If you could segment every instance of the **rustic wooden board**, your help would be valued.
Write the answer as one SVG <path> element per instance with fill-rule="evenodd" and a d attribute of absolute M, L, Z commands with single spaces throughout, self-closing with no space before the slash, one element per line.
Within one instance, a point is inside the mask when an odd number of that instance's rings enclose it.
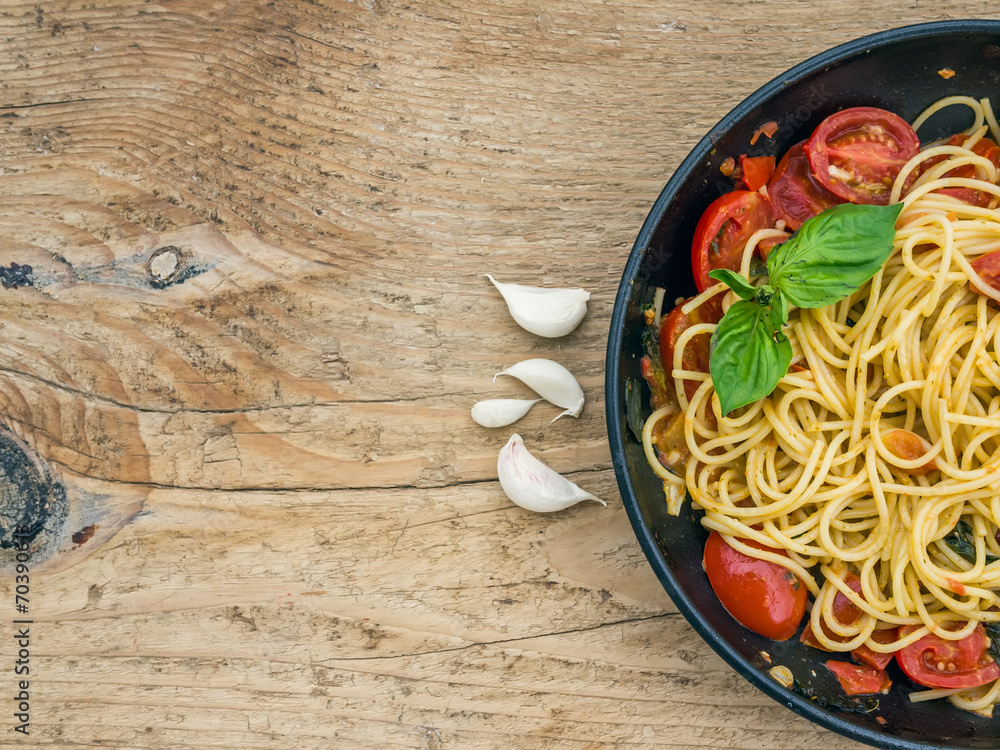
<path fill-rule="evenodd" d="M 0 588 L 1 746 L 160 748 L 544 748 L 576 750 L 619 747 L 845 749 L 859 746 L 800 719 L 748 685 L 707 648 L 682 619 L 649 570 L 620 505 L 605 437 L 603 371 L 607 326 L 621 270 L 639 226 L 672 169 L 715 121 L 751 91 L 793 64 L 842 41 L 903 23 L 1000 13 L 970 2 L 674 1 L 611 3 L 432 0 L 157 0 L 6 2 L 0 3 L 0 270 L 4 279 L 30 264 L 31 282 L 0 288 L 0 423 L 5 470 L 0 515 L 9 527 L 24 476 L 46 488 L 33 501 L 51 517 L 30 566 L 30 736 L 14 735 L 15 581 L 7 577 Z M 492 374 L 529 355 L 556 358 L 576 373 L 589 401 L 580 418 L 549 422 L 559 411 L 540 404 L 516 428 L 536 455 L 607 501 L 541 517 L 511 506 L 496 483 L 495 455 L 511 433 L 474 426 L 467 410 L 480 397 L 527 395 L 524 385 Z M 508 281 L 587 288 L 593 295 L 585 323 L 564 340 L 541 340 L 517 328 L 483 273 Z"/>

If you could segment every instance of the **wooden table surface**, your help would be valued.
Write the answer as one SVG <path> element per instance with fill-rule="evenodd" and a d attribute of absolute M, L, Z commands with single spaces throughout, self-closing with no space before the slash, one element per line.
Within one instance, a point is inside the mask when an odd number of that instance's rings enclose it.
<path fill-rule="evenodd" d="M 892 26 L 947 18 L 1000 16 L 968 1 L 639 0 L 625 4 L 570 0 L 151 0 L 2 1 L 0 7 L 0 515 L 5 575 L 0 591 L 0 746 L 139 748 L 363 748 L 592 750 L 633 747 L 844 750 L 861 746 L 812 725 L 748 685 L 700 640 L 660 588 L 635 540 L 617 491 L 604 427 L 603 373 L 607 328 L 622 267 L 646 213 L 676 165 L 714 122 L 753 90 L 790 66 L 838 43 Z M 513 428 L 487 430 L 472 423 L 468 409 L 479 398 L 527 396 L 528 388 L 493 374 L 528 356 L 557 359 L 576 374 L 588 399 L 581 417 L 549 423 L 558 410 L 542 403 L 515 427 L 533 453 L 606 501 L 543 516 L 513 506 L 496 482 L 496 456 Z M 537 338 L 515 325 L 483 273 L 518 283 L 583 287 L 592 293 L 588 317 L 572 335 L 555 340 Z M 26 582 L 13 579 L 17 525 L 33 524 Z M 28 735 L 15 732 L 20 680 L 27 681 Z"/>

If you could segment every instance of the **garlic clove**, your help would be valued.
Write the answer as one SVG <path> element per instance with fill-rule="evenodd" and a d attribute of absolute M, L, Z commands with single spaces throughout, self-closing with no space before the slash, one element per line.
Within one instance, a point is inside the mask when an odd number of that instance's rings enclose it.
<path fill-rule="evenodd" d="M 532 333 L 549 338 L 557 338 L 568 334 L 576 328 L 585 316 L 590 293 L 580 288 L 546 288 L 497 282 L 491 275 L 485 274 L 502 295 L 514 320 L 522 327 Z"/>
<path fill-rule="evenodd" d="M 493 399 L 481 401 L 474 404 L 471 410 L 472 419 L 479 425 L 490 428 L 505 426 L 515 422 L 527 414 L 533 405 L 544 399 L 539 398 L 534 400 L 514 399 Z"/>
<path fill-rule="evenodd" d="M 540 358 L 535 358 L 520 362 L 494 375 L 494 380 L 501 375 L 507 375 L 521 380 L 547 401 L 566 410 L 555 418 L 567 415 L 578 417 L 582 410 L 585 400 L 583 392 L 574 376 L 562 365 L 551 360 Z"/>
<path fill-rule="evenodd" d="M 518 506 L 536 512 L 552 512 L 564 509 L 585 500 L 593 500 L 607 506 L 606 502 L 582 489 L 533 456 L 524 445 L 522 438 L 516 432 L 501 450 L 498 458 L 497 469 L 500 484 L 506 495 Z"/>

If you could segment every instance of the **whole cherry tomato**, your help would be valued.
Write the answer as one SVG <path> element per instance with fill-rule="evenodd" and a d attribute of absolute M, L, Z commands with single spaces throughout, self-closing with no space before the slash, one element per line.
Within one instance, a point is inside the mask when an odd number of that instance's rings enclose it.
<path fill-rule="evenodd" d="M 919 151 L 919 139 L 907 122 L 893 113 L 873 107 L 856 107 L 840 111 L 823 120 L 805 144 L 804 149 L 814 177 L 825 188 L 844 200 L 855 203 L 887 205 L 892 185 L 903 165 Z"/>
<path fill-rule="evenodd" d="M 739 269 L 746 242 L 755 231 L 774 226 L 774 218 L 769 199 L 756 191 L 736 190 L 721 196 L 711 203 L 702 215 L 696 228 L 692 248 L 692 267 L 695 283 L 699 291 L 703 291 L 715 283 L 708 275 L 709 271 L 721 268 L 727 268 L 734 271 Z"/>
<path fill-rule="evenodd" d="M 776 641 L 783 641 L 793 637 L 805 613 L 807 598 L 807 587 L 792 573 L 780 565 L 748 556 L 730 546 L 717 531 L 712 531 L 707 541 L 704 552 L 704 566 L 713 589 L 726 610 L 743 625 L 758 634 Z M 751 546 L 785 555 L 783 551 L 770 549 L 749 540 L 742 540 Z"/>
<path fill-rule="evenodd" d="M 896 659 L 900 666 L 910 679 L 922 686 L 933 688 L 970 688 L 1000 679 L 1000 668 L 988 651 L 988 639 L 983 626 L 979 624 L 970 635 L 958 641 L 945 640 L 933 634 L 929 634 L 897 652 Z M 920 626 L 912 625 L 900 628 L 899 637 L 903 638 Z"/>
<path fill-rule="evenodd" d="M 808 160 L 803 150 L 804 141 L 791 147 L 782 158 L 769 181 L 767 187 L 775 218 L 784 221 L 788 229 L 795 231 L 807 220 L 827 209 L 843 203 L 842 199 L 822 187 L 812 175 Z"/>

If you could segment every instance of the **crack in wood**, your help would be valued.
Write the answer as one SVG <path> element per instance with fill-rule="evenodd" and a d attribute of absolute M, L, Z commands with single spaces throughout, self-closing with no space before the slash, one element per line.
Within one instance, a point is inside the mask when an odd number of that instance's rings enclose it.
<path fill-rule="evenodd" d="M 679 613 L 665 612 L 643 617 L 628 618 L 621 620 L 601 623 L 591 626 L 555 631 L 534 635 L 513 637 L 508 639 L 499 639 L 466 643 L 458 646 L 399 654 L 377 656 L 337 657 L 314 661 L 312 665 L 327 666 L 343 662 L 358 662 L 392 660 L 422 656 L 463 651 L 487 646 L 506 645 L 545 638 L 592 632 L 606 628 L 651 621 L 667 618 L 678 618 L 683 616 Z"/>

